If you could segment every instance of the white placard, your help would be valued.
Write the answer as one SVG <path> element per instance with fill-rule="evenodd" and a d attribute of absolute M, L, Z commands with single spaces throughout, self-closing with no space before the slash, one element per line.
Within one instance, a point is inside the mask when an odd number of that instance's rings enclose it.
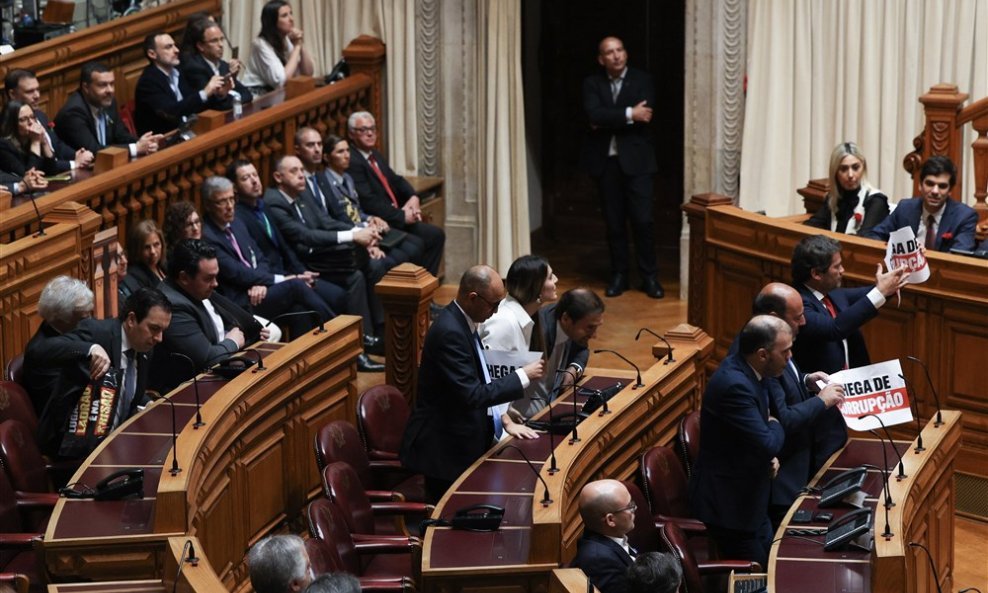
<path fill-rule="evenodd" d="M 518 368 L 522 367 L 540 358 L 543 354 L 538 351 L 514 351 L 488 350 L 484 349 L 484 354 L 487 364 L 489 375 L 492 381 L 502 377 L 508 376 Z"/>
<path fill-rule="evenodd" d="M 861 419 L 863 414 L 876 414 L 887 427 L 913 421 L 907 389 L 904 381 L 901 377 L 901 366 L 899 360 L 891 360 L 857 368 L 842 371 L 830 375 L 830 383 L 841 383 L 845 389 L 845 399 L 839 406 L 849 429 L 859 431 L 880 428 L 880 422 L 873 417 Z"/>
<path fill-rule="evenodd" d="M 930 273 L 928 261 L 923 253 L 911 227 L 907 226 L 891 232 L 888 240 L 885 263 L 888 270 L 905 266 L 909 269 L 908 282 L 912 284 L 919 284 L 925 282 L 929 277 Z"/>

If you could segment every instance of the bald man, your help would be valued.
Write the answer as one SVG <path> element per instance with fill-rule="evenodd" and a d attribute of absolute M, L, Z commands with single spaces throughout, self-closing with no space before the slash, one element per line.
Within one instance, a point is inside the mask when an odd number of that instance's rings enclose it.
<path fill-rule="evenodd" d="M 740 333 L 738 353 L 727 356 L 711 377 L 703 396 L 700 429 L 703 436 L 695 469 L 690 482 L 690 503 L 694 516 L 703 521 L 723 557 L 755 561 L 766 567 L 772 534 L 768 511 L 772 480 L 779 467 L 777 456 L 783 448 L 785 434 L 782 425 L 770 413 L 771 379 L 780 376 L 786 368 L 792 349 L 792 331 L 787 323 L 776 317 L 761 315 L 751 319 Z"/>
<path fill-rule="evenodd" d="M 579 499 L 579 509 L 585 528 L 578 542 L 578 551 L 571 565 L 583 570 L 595 587 L 603 593 L 624 593 L 627 589 L 627 570 L 633 564 L 635 551 L 629 545 L 627 535 L 634 527 L 636 507 L 627 489 L 619 480 L 606 479 L 588 483 L 582 490 Z"/>
<path fill-rule="evenodd" d="M 493 406 L 521 398 L 530 382 L 544 377 L 545 362 L 541 358 L 504 377 L 492 380 L 488 374 L 477 326 L 491 317 L 507 294 L 502 279 L 494 269 L 485 265 L 471 267 L 462 277 L 456 298 L 440 312 L 427 333 L 421 356 L 416 401 L 404 433 L 400 456 L 402 466 L 425 475 L 427 496 L 431 502 L 438 501 L 456 478 L 488 449 L 500 435 L 500 415 L 493 412 Z"/>

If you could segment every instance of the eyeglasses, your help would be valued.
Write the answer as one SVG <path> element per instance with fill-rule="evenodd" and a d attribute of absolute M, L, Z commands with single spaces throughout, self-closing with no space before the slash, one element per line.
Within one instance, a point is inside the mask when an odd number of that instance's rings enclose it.
<path fill-rule="evenodd" d="M 501 299 L 496 302 L 492 302 L 484 297 L 478 293 L 474 293 L 477 297 L 483 301 L 490 307 L 492 311 L 497 311 L 501 302 Z"/>
<path fill-rule="evenodd" d="M 19 123 L 29 123 L 36 120 L 36 119 L 35 115 L 31 114 L 33 115 L 23 116 L 19 117 L 18 120 Z"/>
<path fill-rule="evenodd" d="M 637 510 L 637 505 L 634 501 L 628 506 L 606 514 L 618 514 L 624 512 L 631 512 L 633 515 Z"/>
<path fill-rule="evenodd" d="M 191 220 L 186 223 L 186 228 L 193 228 L 201 226 L 202 224 L 201 220 L 197 218 L 198 219 Z"/>
<path fill-rule="evenodd" d="M 358 134 L 365 134 L 372 133 L 376 132 L 376 126 L 366 126 L 364 127 L 360 127 L 352 128 L 352 131 Z"/>

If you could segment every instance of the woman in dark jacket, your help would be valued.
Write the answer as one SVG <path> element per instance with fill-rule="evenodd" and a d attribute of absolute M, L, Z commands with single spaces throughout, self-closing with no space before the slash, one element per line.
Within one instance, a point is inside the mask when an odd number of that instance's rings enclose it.
<path fill-rule="evenodd" d="M 814 215 L 805 222 L 808 226 L 849 234 L 861 234 L 884 220 L 889 214 L 888 198 L 878 190 L 870 185 L 866 180 L 867 166 L 865 158 L 856 144 L 849 142 L 845 142 L 836 146 L 831 154 L 829 174 L 830 184 L 826 201 Z"/>
<path fill-rule="evenodd" d="M 57 162 L 42 125 L 36 118 L 32 106 L 16 101 L 9 101 L 3 112 L 3 118 L 0 124 L 0 170 L 22 178 L 30 168 L 40 170 L 49 175 L 68 169 L 69 165 L 67 161 Z"/>

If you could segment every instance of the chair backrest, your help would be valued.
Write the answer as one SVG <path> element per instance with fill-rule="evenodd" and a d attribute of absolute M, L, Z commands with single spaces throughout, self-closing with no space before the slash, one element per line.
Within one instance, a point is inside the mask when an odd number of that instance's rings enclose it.
<path fill-rule="evenodd" d="M 403 435 L 410 413 L 409 407 L 400 390 L 390 385 L 378 385 L 367 390 L 360 396 L 357 406 L 358 427 L 366 449 L 370 459 L 397 459 Z"/>
<path fill-rule="evenodd" d="M 703 593 L 703 583 L 696 560 L 688 545 L 686 536 L 679 526 L 672 522 L 665 522 L 659 530 L 662 551 L 672 554 L 680 560 L 683 573 L 683 580 L 681 593 Z"/>
<path fill-rule="evenodd" d="M 315 437 L 315 451 L 317 464 L 321 472 L 329 464 L 338 461 L 346 462 L 355 470 L 361 482 L 365 489 L 374 489 L 369 461 L 361 440 L 355 427 L 347 421 L 337 420 L 328 423 L 319 430 Z"/>
<path fill-rule="evenodd" d="M 23 386 L 23 378 L 24 368 L 23 370 L 24 357 L 23 353 L 15 356 L 9 360 L 5 370 L 5 374 L 4 379 L 8 381 L 12 381 Z"/>
<path fill-rule="evenodd" d="M 659 536 L 649 508 L 647 500 L 641 490 L 634 482 L 626 480 L 622 482 L 630 493 L 632 502 L 637 506 L 635 513 L 635 527 L 627 534 L 630 545 L 640 553 L 655 551 L 659 550 Z"/>
<path fill-rule="evenodd" d="M 23 492 L 50 492 L 46 469 L 47 465 L 38 448 L 32 432 L 22 423 L 16 420 L 5 420 L 0 425 L 0 460 L 8 477 L 15 490 Z"/>
<path fill-rule="evenodd" d="M 362 574 L 361 562 L 358 556 L 344 517 L 339 508 L 331 500 L 324 498 L 319 498 L 310 503 L 307 509 L 307 516 L 311 537 L 323 539 L 332 560 L 335 553 L 334 563 L 338 564 L 339 569 L 358 576 Z"/>
<path fill-rule="evenodd" d="M 0 422 L 10 419 L 21 421 L 32 433 L 36 435 L 38 424 L 38 419 L 34 408 L 29 396 L 24 388 L 20 384 L 13 381 L 0 381 Z"/>
<path fill-rule="evenodd" d="M 0 471 L 0 533 L 21 533 L 26 531 L 23 519 L 17 505 L 17 497 L 8 477 L 5 472 Z M 0 548 L 0 571 L 18 554 L 20 550 Z"/>
<path fill-rule="evenodd" d="M 313 536 L 305 540 L 304 545 L 306 551 L 309 557 L 310 563 L 314 573 L 319 575 L 343 570 L 342 563 L 335 549 L 322 539 Z"/>
<path fill-rule="evenodd" d="M 688 506 L 688 484 L 686 475 L 680 460 L 672 449 L 664 446 L 655 446 L 644 453 L 640 459 L 640 472 L 643 489 L 653 515 L 663 515 L 671 517 L 691 517 Z"/>
<path fill-rule="evenodd" d="M 689 413 L 680 421 L 677 437 L 681 448 L 680 452 L 687 476 L 692 477 L 696 461 L 699 454 L 700 422 L 700 411 L 696 410 Z"/>
<path fill-rule="evenodd" d="M 376 533 L 373 511 L 365 490 L 353 468 L 344 462 L 332 462 L 323 471 L 323 485 L 325 495 L 332 500 L 343 513 L 348 529 L 352 533 L 366 535 L 372 535 Z"/>

